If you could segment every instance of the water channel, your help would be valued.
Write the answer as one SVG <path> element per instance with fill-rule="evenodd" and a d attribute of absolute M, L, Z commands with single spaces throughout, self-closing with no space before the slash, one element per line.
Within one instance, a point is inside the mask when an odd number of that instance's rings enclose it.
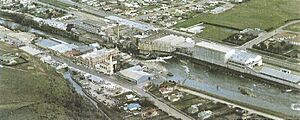
<path fill-rule="evenodd" d="M 264 82 L 257 80 L 246 79 L 246 78 L 230 75 L 226 72 L 222 72 L 209 69 L 207 66 L 197 64 L 189 62 L 185 63 L 178 60 L 170 60 L 167 64 L 163 64 L 168 70 L 174 74 L 174 76 L 167 79 L 178 81 L 181 81 L 187 78 L 187 74 L 183 66 L 187 66 L 190 70 L 191 79 L 186 80 L 184 84 L 195 89 L 206 91 L 210 93 L 230 99 L 260 107 L 278 112 L 283 113 L 289 116 L 295 116 L 300 117 L 300 111 L 296 111 L 291 109 L 291 104 L 300 103 L 300 94 L 298 91 L 286 92 L 286 88 L 282 88 L 278 86 L 272 84 L 268 84 Z M 238 87 L 244 87 L 252 90 L 255 97 L 245 96 L 247 95 L 242 95 Z M 219 86 L 218 90 L 216 86 Z"/>
<path fill-rule="evenodd" d="M 207 67 L 202 65 L 191 63 L 187 61 L 187 64 L 179 60 L 169 60 L 168 63 L 162 65 L 175 75 L 173 77 L 169 77 L 168 79 L 178 81 L 186 79 L 187 75 L 183 66 L 189 67 L 191 79 L 186 80 L 184 84 L 191 87 L 195 89 L 203 90 L 213 94 L 245 103 L 271 110 L 285 114 L 289 116 L 295 116 L 296 118 L 300 118 L 300 111 L 292 110 L 291 108 L 291 104 L 300 103 L 300 93 L 296 91 L 289 92 L 285 92 L 286 88 L 282 88 L 275 85 L 265 83 L 261 81 L 253 80 L 227 74 L 228 73 L 211 70 Z M 67 72 L 64 76 L 72 85 L 78 93 L 85 96 L 85 95 L 81 87 L 77 83 L 72 80 L 70 73 Z M 240 94 L 239 86 L 253 90 L 255 97 L 251 97 Z M 21 25 L 0 18 L 0 25 L 7 24 L 12 28 L 19 28 Z M 45 34 L 41 31 L 30 28 L 27 32 L 37 32 Z M 60 37 L 57 39 L 65 40 L 69 42 L 71 40 Z M 216 86 L 219 86 L 219 89 L 216 89 Z"/>

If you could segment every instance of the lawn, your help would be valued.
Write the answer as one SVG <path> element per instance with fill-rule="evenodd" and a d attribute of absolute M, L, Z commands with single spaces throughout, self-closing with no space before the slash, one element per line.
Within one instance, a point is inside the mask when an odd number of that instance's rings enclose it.
<path fill-rule="evenodd" d="M 290 25 L 287 27 L 283 29 L 288 30 L 296 32 L 300 32 L 300 23 L 295 23 L 297 24 Z"/>
<path fill-rule="evenodd" d="M 0 118 L 3 119 L 70 119 L 100 119 L 101 117 L 98 110 L 89 102 L 81 96 L 76 93 L 66 80 L 64 80 L 62 76 L 55 72 L 55 70 L 49 67 L 42 63 L 36 58 L 27 56 L 30 62 L 11 68 L 0 68 Z M 24 54 L 23 52 L 13 48 L 0 42 L 0 48 L 14 53 Z"/>
<path fill-rule="evenodd" d="M 227 38 L 235 33 L 233 30 L 230 30 L 225 28 L 209 25 L 204 25 L 205 27 L 204 31 L 196 35 L 198 37 L 214 41 L 221 42 L 223 42 L 221 41 Z"/>
<path fill-rule="evenodd" d="M 211 23 L 240 29 L 251 28 L 260 28 L 266 30 L 270 30 L 278 27 L 284 25 L 287 20 L 300 18 L 300 0 L 249 0 L 251 1 L 236 6 L 232 9 L 223 13 L 215 15 L 211 14 L 199 14 L 192 18 L 182 22 L 178 23 L 175 27 L 179 28 L 183 27 L 184 28 L 203 22 Z M 214 33 L 218 33 L 217 29 Z"/>

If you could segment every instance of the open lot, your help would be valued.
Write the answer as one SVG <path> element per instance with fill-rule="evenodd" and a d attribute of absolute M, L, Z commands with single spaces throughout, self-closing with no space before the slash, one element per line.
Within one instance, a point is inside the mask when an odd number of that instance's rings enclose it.
<path fill-rule="evenodd" d="M 204 31 L 196 35 L 198 37 L 208 39 L 214 41 L 223 42 L 221 41 L 227 38 L 236 33 L 237 32 L 229 29 L 228 29 L 220 27 L 209 25 L 204 25 L 205 27 Z"/>
<path fill-rule="evenodd" d="M 94 119 L 101 119 L 101 116 L 96 108 L 95 108 L 86 100 L 82 97 L 78 95 L 64 79 L 57 73 L 52 69 L 49 68 L 43 64 L 37 59 L 27 55 L 27 59 L 31 62 L 12 67 L 8 67 L 0 68 L 0 119 L 20 119 L 18 118 L 26 119 L 85 119 L 89 118 Z M 17 52 L 23 55 L 24 53 L 1 42 L 0 45 L 1 50 L 5 50 L 8 52 Z"/>
<path fill-rule="evenodd" d="M 182 22 L 178 23 L 175 27 L 180 28 L 185 28 L 200 23 L 200 22 L 216 24 L 235 28 L 239 29 L 252 28 L 259 28 L 265 30 L 271 30 L 280 26 L 284 24 L 288 20 L 300 18 L 300 6 L 299 8 L 300 0 L 288 0 L 284 1 L 280 0 L 249 0 L 251 1 L 236 6 L 232 9 L 223 13 L 215 15 L 211 14 L 199 14 L 192 18 Z M 221 31 L 219 29 L 211 30 L 211 36 L 213 36 Z"/>

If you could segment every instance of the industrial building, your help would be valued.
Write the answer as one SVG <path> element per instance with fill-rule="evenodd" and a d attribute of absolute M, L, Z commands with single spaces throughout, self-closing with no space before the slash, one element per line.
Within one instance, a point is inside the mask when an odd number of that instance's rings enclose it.
<path fill-rule="evenodd" d="M 256 66 L 261 66 L 262 64 L 262 57 L 258 55 L 252 54 L 245 51 L 235 50 L 234 54 L 232 54 L 228 61 L 228 64 L 231 65 L 243 68 L 244 67 L 252 68 Z"/>
<path fill-rule="evenodd" d="M 37 42 L 35 44 L 40 47 L 45 49 L 49 49 L 61 54 L 66 53 L 64 52 L 71 51 L 73 49 L 78 48 L 78 46 L 76 45 L 67 43 L 63 41 L 52 38 L 50 39 L 46 39 L 40 40 Z"/>
<path fill-rule="evenodd" d="M 150 51 L 167 52 L 173 52 L 177 50 L 175 49 L 193 48 L 195 44 L 195 43 L 192 39 L 183 37 L 184 36 L 179 36 L 171 34 L 154 40 L 149 40 L 141 41 L 138 46 L 138 49 L 142 51 Z"/>
<path fill-rule="evenodd" d="M 193 53 L 193 57 L 202 61 L 208 62 L 214 64 L 225 67 L 234 68 L 245 69 L 249 68 L 251 69 L 256 66 L 261 66 L 262 64 L 262 58 L 261 56 L 246 52 L 241 50 L 235 49 L 222 45 L 216 43 L 208 42 L 203 42 L 205 41 L 197 43 L 195 49 Z"/>
<path fill-rule="evenodd" d="M 119 76 L 123 78 L 127 79 L 137 84 L 140 84 L 150 80 L 154 77 L 154 75 L 143 71 L 143 68 L 140 66 L 134 66 L 130 68 L 128 68 L 119 72 Z"/>
<path fill-rule="evenodd" d="M 69 57 L 73 57 L 77 56 L 90 52 L 92 52 L 95 47 L 86 45 L 84 46 L 78 46 L 78 47 L 64 53 L 65 56 Z"/>
<path fill-rule="evenodd" d="M 193 57 L 200 60 L 211 63 L 218 65 L 223 66 L 225 67 L 227 62 L 230 57 L 234 54 L 235 50 L 231 48 L 215 43 L 209 42 L 203 42 L 205 41 L 197 43 L 193 54 Z"/>
<path fill-rule="evenodd" d="M 112 75 L 114 72 L 115 66 L 117 63 L 117 62 L 114 58 L 119 54 L 119 50 L 115 49 L 111 49 L 109 50 L 104 48 L 104 49 L 99 50 L 95 50 L 91 52 L 81 55 L 77 57 L 79 61 L 81 64 L 95 69 L 100 72 L 102 72 L 106 74 Z"/>

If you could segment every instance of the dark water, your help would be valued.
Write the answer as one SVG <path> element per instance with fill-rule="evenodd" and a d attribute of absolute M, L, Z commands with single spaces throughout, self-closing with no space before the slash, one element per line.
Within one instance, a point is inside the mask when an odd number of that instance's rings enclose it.
<path fill-rule="evenodd" d="M 265 83 L 260 81 L 247 79 L 242 77 L 233 76 L 226 73 L 212 70 L 205 66 L 188 62 L 187 63 L 176 60 L 170 60 L 167 64 L 163 64 L 168 70 L 174 74 L 174 76 L 169 78 L 169 79 L 177 81 L 177 80 L 181 81 L 187 78 L 188 75 L 186 74 L 184 66 L 186 65 L 190 70 L 190 79 L 186 80 L 184 84 L 193 88 L 206 91 L 213 94 L 231 99 L 242 102 L 261 107 L 266 109 L 273 110 L 277 112 L 283 113 L 289 116 L 298 116 L 300 119 L 300 111 L 296 111 L 291 109 L 291 104 L 296 103 L 300 103 L 300 93 L 295 91 L 289 92 L 290 93 L 284 92 L 286 89 L 273 85 Z M 242 95 L 238 89 L 239 86 L 245 87 L 253 90 L 255 97 L 251 97 Z M 219 89 L 216 87 L 219 86 Z"/>
<path fill-rule="evenodd" d="M 81 95 L 85 95 L 85 94 L 82 89 L 82 87 L 75 82 L 72 78 L 70 72 L 65 72 L 64 77 L 64 78 L 68 80 L 73 87 L 74 87 L 76 92 Z"/>

